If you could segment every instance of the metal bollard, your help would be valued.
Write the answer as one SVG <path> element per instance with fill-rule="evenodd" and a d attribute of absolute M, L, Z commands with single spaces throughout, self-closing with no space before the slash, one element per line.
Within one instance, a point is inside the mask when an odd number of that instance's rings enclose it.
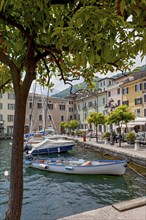
<path fill-rule="evenodd" d="M 139 140 L 135 140 L 135 150 L 139 150 L 140 149 L 140 145 Z"/>

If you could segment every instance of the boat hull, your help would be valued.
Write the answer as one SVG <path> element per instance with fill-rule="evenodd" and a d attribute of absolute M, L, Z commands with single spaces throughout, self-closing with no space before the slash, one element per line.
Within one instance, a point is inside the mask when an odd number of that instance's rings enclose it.
<path fill-rule="evenodd" d="M 33 149 L 28 153 L 30 153 L 35 156 L 36 155 L 45 155 L 55 153 L 60 153 L 68 151 L 73 149 L 74 145 L 69 145 L 67 146 L 53 147 L 49 147 L 37 149 Z"/>
<path fill-rule="evenodd" d="M 28 150 L 28 154 L 37 155 L 42 155 L 54 153 L 59 153 L 67 151 L 74 149 L 73 148 L 76 144 L 77 143 L 73 141 L 60 139 L 54 140 L 47 138 L 45 138 L 45 139 L 41 141 L 38 143 L 31 144 L 31 150 Z"/>
<path fill-rule="evenodd" d="M 79 164 L 77 165 L 77 162 L 74 161 L 66 163 L 67 164 L 62 164 L 58 162 L 57 163 L 55 162 L 53 163 L 42 160 L 38 161 L 28 161 L 27 163 L 29 166 L 30 167 L 34 168 L 51 172 L 61 173 L 70 174 L 92 174 L 96 174 L 115 175 L 122 175 L 124 174 L 126 169 L 127 163 L 125 160 L 115 161 L 109 161 L 105 160 L 101 161 L 92 161 L 90 165 Z M 76 165 L 74 165 L 75 163 Z"/>

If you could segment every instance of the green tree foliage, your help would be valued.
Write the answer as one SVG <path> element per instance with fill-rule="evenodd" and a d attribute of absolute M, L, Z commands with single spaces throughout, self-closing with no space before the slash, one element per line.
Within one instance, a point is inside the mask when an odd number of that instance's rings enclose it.
<path fill-rule="evenodd" d="M 73 79 L 76 80 L 80 77 L 84 78 L 85 82 L 91 86 L 94 86 L 92 79 L 96 72 L 107 73 L 107 71 L 115 71 L 119 69 L 128 70 L 132 62 L 130 58 L 134 59 L 140 51 L 142 58 L 146 52 L 146 31 L 145 27 L 146 23 L 146 9 L 145 11 L 146 0 L 137 1 L 129 0 L 119 0 L 115 1 L 107 0 L 49 0 L 24 0 L 2 0 L 0 3 L 0 65 L 6 65 L 8 69 L 6 72 L 4 67 L 0 73 L 3 78 L 0 82 L 0 88 L 4 88 L 5 84 L 11 80 L 15 94 L 15 116 L 13 138 L 11 164 L 10 189 L 9 204 L 6 216 L 6 220 L 20 220 L 23 194 L 23 140 L 26 103 L 28 95 L 32 82 L 36 79 L 43 85 L 48 85 L 49 89 L 55 84 L 52 80 L 52 75 L 57 76 L 66 83 L 71 83 Z"/>
<path fill-rule="evenodd" d="M 66 124 L 66 122 L 61 122 L 60 125 L 61 128 L 65 128 Z"/>
<path fill-rule="evenodd" d="M 88 123 L 91 123 L 89 124 L 93 123 L 95 125 L 96 131 L 96 142 L 98 142 L 98 133 L 97 135 L 98 129 L 98 125 L 102 125 L 105 124 L 105 117 L 102 113 L 92 112 L 91 112 L 87 119 Z"/>
<path fill-rule="evenodd" d="M 29 58 L 35 65 L 35 76 L 42 85 L 47 84 L 52 87 L 54 83 L 50 80 L 53 73 L 66 83 L 70 83 L 74 79 L 78 79 L 81 75 L 86 81 L 92 85 L 92 76 L 97 72 L 106 73 L 108 70 L 113 71 L 120 69 L 126 71 L 132 62 L 129 58 L 135 58 L 139 52 L 144 56 L 146 52 L 146 29 L 144 28 L 146 24 L 146 12 L 145 8 L 146 0 L 136 1 L 131 0 L 127 1 L 122 0 L 112 1 L 107 0 L 103 1 L 98 0 L 80 1 L 61 1 L 35 0 L 31 1 L 16 0 L 12 1 L 8 0 L 1 1 L 0 12 L 1 26 L 0 24 L 1 53 L 5 52 L 18 68 L 22 71 L 26 71 L 28 60 L 26 58 L 31 51 L 35 59 Z M 7 66 L 8 63 L 1 54 L 3 58 L 0 61 L 5 62 Z M 30 44 L 33 45 L 30 49 Z"/>
<path fill-rule="evenodd" d="M 71 131 L 72 129 L 74 133 L 74 130 L 78 128 L 79 124 L 77 120 L 71 120 L 68 122 L 61 122 L 60 124 L 61 128 L 66 129 L 68 129 L 70 134 Z"/>
<path fill-rule="evenodd" d="M 130 121 L 135 119 L 136 116 L 135 115 L 127 105 L 121 105 L 123 106 L 119 106 L 114 110 L 112 111 L 107 119 L 107 124 L 117 124 L 119 125 L 120 123 L 121 127 L 123 123 L 126 124 Z"/>
<path fill-rule="evenodd" d="M 0 63 L 0 92 L 3 93 L 7 90 L 10 90 L 11 86 L 12 88 L 12 83 L 10 71 L 8 67 L 9 66 L 7 66 L 2 63 Z"/>
<path fill-rule="evenodd" d="M 113 110 L 107 118 L 107 119 L 106 123 L 109 124 L 114 124 L 118 125 L 120 129 L 119 130 L 121 136 L 122 124 L 126 124 L 130 121 L 135 119 L 136 116 L 135 115 L 127 105 L 121 105 L 123 106 L 119 106 L 114 110 Z M 120 147 L 121 145 L 121 140 L 120 138 L 119 145 Z"/>
<path fill-rule="evenodd" d="M 65 133 L 66 123 L 64 122 L 62 122 L 60 123 L 61 133 Z"/>
<path fill-rule="evenodd" d="M 70 120 L 69 125 L 70 123 L 70 127 L 73 131 L 78 128 L 79 124 L 80 123 L 76 120 Z"/>

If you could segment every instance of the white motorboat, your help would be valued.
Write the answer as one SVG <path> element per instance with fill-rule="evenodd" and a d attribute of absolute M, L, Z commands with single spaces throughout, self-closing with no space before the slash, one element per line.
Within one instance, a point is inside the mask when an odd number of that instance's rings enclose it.
<path fill-rule="evenodd" d="M 40 141 L 41 140 L 35 142 L 31 142 L 31 139 L 25 146 L 25 150 L 26 150 L 28 154 L 36 155 L 40 154 L 41 155 L 55 153 L 59 153 L 67 151 L 74 149 L 73 148 L 76 144 L 76 142 L 71 140 L 67 140 L 59 138 L 55 139 L 51 139 L 46 137 L 44 139 Z"/>

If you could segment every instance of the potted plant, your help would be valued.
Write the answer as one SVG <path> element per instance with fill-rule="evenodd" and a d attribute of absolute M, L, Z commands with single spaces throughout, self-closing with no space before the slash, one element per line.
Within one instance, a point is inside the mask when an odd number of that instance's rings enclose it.
<path fill-rule="evenodd" d="M 126 139 L 128 144 L 134 144 L 135 142 L 136 137 L 135 133 L 131 131 L 132 132 L 128 132 L 126 135 Z"/>
<path fill-rule="evenodd" d="M 109 143 L 110 139 L 110 132 L 105 132 L 104 135 L 105 140 L 105 144 Z"/>
<path fill-rule="evenodd" d="M 83 136 L 82 135 L 82 131 L 80 130 L 76 130 L 76 135 L 79 137 Z"/>

